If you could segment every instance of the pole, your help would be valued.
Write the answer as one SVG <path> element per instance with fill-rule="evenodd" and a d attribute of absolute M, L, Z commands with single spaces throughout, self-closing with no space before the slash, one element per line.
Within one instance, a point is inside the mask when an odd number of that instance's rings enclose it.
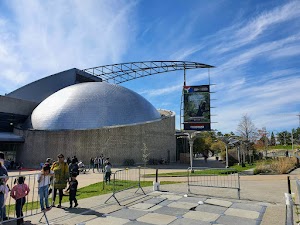
<path fill-rule="evenodd" d="M 193 171 L 193 142 L 195 142 L 191 139 L 189 140 L 190 148 L 190 163 L 191 171 Z"/>
<path fill-rule="evenodd" d="M 184 86 L 186 86 L 186 70 L 184 65 Z"/>
<path fill-rule="evenodd" d="M 292 149 L 292 154 L 294 154 L 294 150 L 293 139 L 293 129 L 291 133 Z"/>
<path fill-rule="evenodd" d="M 290 176 L 287 177 L 288 187 L 288 193 L 291 194 L 291 187 L 290 180 Z"/>
<path fill-rule="evenodd" d="M 226 152 L 226 168 L 230 167 L 228 165 L 228 149 L 227 144 L 225 144 Z"/>
<path fill-rule="evenodd" d="M 240 146 L 237 146 L 238 155 L 238 159 L 239 165 L 241 164 L 240 153 Z"/>

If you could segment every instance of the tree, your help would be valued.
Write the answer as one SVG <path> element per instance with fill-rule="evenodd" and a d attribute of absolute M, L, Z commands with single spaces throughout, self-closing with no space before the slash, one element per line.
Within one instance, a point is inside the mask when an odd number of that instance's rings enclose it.
<path fill-rule="evenodd" d="M 267 130 L 266 131 L 266 127 L 264 127 L 260 130 L 258 130 L 258 134 L 260 138 L 260 140 L 263 144 L 264 149 L 267 150 L 267 146 L 269 145 L 268 133 L 269 134 Z"/>
<path fill-rule="evenodd" d="M 257 134 L 257 130 L 255 126 L 250 117 L 247 114 L 243 116 L 237 128 L 237 132 L 241 138 L 242 137 L 245 140 L 243 141 L 253 142 L 256 140 Z"/>
<path fill-rule="evenodd" d="M 276 144 L 276 140 L 273 132 L 272 131 L 271 136 L 270 145 L 273 146 L 277 145 Z"/>
<path fill-rule="evenodd" d="M 222 132 L 218 131 L 217 134 L 217 136 L 223 136 Z"/>
<path fill-rule="evenodd" d="M 215 141 L 217 142 L 212 143 L 211 148 L 211 150 L 215 152 L 215 154 L 218 153 L 222 153 L 220 152 L 225 151 L 226 147 L 225 149 L 225 143 L 219 140 Z"/>
<path fill-rule="evenodd" d="M 202 153 L 208 154 L 208 150 L 210 150 L 210 148 L 214 139 L 216 139 L 212 133 L 210 132 L 203 132 L 201 136 L 199 136 L 194 140 L 193 151 L 195 153 Z"/>
<path fill-rule="evenodd" d="M 146 165 L 149 160 L 150 153 L 145 143 L 143 143 L 143 148 L 141 149 L 142 153 L 142 160 L 144 163 L 144 167 L 146 167 Z"/>

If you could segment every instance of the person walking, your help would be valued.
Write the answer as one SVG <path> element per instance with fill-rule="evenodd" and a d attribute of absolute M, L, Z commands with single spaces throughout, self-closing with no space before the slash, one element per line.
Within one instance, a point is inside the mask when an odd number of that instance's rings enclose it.
<path fill-rule="evenodd" d="M 104 165 L 105 167 L 104 162 L 104 156 L 102 153 L 100 157 L 101 159 L 101 171 L 103 174 L 104 170 Z"/>
<path fill-rule="evenodd" d="M 24 182 L 25 178 L 23 177 L 19 177 L 18 180 L 18 184 L 13 187 L 10 194 L 12 198 L 16 200 L 15 208 L 16 212 L 17 220 L 17 225 L 20 225 L 24 223 L 23 216 L 23 212 L 22 210 L 24 205 L 26 201 L 26 199 L 25 197 L 29 194 L 30 190 L 28 186 Z"/>
<path fill-rule="evenodd" d="M 93 169 L 93 173 L 94 171 L 93 165 L 94 167 L 94 158 L 91 157 L 90 160 L 90 168 L 89 169 L 93 168 Z"/>
<path fill-rule="evenodd" d="M 98 159 L 96 156 L 94 159 L 94 163 L 93 172 L 94 174 L 94 172 L 95 167 L 97 171 Z"/>
<path fill-rule="evenodd" d="M 105 181 L 106 185 L 108 183 L 110 183 L 111 171 L 112 166 L 110 162 L 107 162 L 106 166 L 105 167 Z"/>
<path fill-rule="evenodd" d="M 60 208 L 61 208 L 61 204 L 63 196 L 63 189 L 66 188 L 68 179 L 69 179 L 69 168 L 66 162 L 64 162 L 64 155 L 62 154 L 60 154 L 56 157 L 58 157 L 58 161 L 54 162 L 51 168 L 51 169 L 54 173 L 54 179 L 55 177 L 54 185 L 54 189 L 52 206 L 54 207 L 55 206 L 55 202 L 57 191 L 58 189 L 59 193 L 59 203 L 57 207 Z"/>

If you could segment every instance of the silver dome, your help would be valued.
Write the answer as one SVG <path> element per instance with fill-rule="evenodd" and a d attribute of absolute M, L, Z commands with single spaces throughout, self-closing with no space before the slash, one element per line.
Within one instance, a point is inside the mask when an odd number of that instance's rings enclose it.
<path fill-rule="evenodd" d="M 156 120 L 160 118 L 160 114 L 151 103 L 138 94 L 124 87 L 103 82 L 89 82 L 85 83 L 77 84 L 62 89 L 47 98 L 36 107 L 31 116 L 32 129 L 45 130 L 75 130 L 99 128 L 105 126 L 124 125 Z"/>

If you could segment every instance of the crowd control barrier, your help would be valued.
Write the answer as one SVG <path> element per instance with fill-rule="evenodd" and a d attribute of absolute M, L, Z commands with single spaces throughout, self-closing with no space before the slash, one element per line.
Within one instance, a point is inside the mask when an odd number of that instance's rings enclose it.
<path fill-rule="evenodd" d="M 236 189 L 237 191 L 238 199 L 240 199 L 240 178 L 239 174 L 235 169 L 225 168 L 217 168 L 197 167 L 190 168 L 190 166 L 188 169 L 188 193 L 192 193 L 191 190 L 192 187 L 196 188 L 199 187 L 206 187 L 221 188 Z"/>
<path fill-rule="evenodd" d="M 47 216 L 47 211 L 41 211 L 39 194 L 38 191 L 38 183 L 37 178 L 38 173 L 32 174 L 26 174 L 11 176 L 0 176 L 0 204 L 3 203 L 0 207 L 0 223 L 4 224 L 19 220 L 23 220 L 27 217 L 39 214 L 41 215 L 40 223 L 44 219 L 43 223 L 49 224 Z M 20 177 L 23 177 L 24 183 L 28 186 L 30 190 L 28 194 L 25 198 L 26 200 L 22 210 L 23 214 L 18 216 L 16 210 L 20 210 L 16 206 L 17 201 L 11 197 L 11 191 L 15 185 L 17 185 L 18 181 Z M 51 207 L 51 200 L 53 196 L 53 192 L 49 197 L 49 204 Z M 24 202 L 18 201 L 18 206 Z M 52 180 L 52 188 L 53 186 L 54 178 Z M 22 211 L 18 211 L 18 215 Z"/>
<path fill-rule="evenodd" d="M 108 185 L 113 185 L 113 191 L 112 195 L 104 202 L 107 203 L 112 197 L 116 200 L 119 205 L 121 205 L 119 200 L 117 199 L 116 194 L 123 191 L 135 188 L 137 188 L 138 189 L 134 192 L 137 193 L 140 189 L 145 196 L 146 194 L 141 185 L 141 177 L 142 173 L 141 171 L 141 167 L 136 167 L 138 168 L 128 168 L 120 170 L 115 171 L 111 176 L 111 180 L 110 183 L 103 181 Z"/>

